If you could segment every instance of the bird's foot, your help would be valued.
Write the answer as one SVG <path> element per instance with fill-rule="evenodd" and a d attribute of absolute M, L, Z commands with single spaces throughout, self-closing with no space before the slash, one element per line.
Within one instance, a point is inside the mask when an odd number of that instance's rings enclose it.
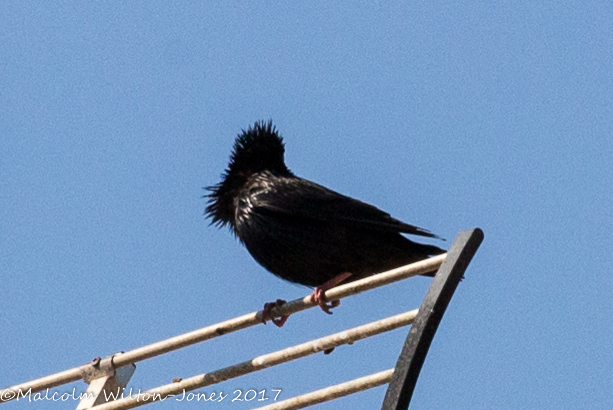
<path fill-rule="evenodd" d="M 286 303 L 286 301 L 278 298 L 275 302 L 271 302 L 265 303 L 262 314 L 262 323 L 266 324 L 266 320 L 270 320 L 278 327 L 282 327 L 288 319 L 289 315 L 284 315 L 278 318 L 272 317 L 272 309 L 276 307 L 280 307 Z"/>
<path fill-rule="evenodd" d="M 328 305 L 327 300 L 325 294 L 325 290 L 320 287 L 316 287 L 311 295 L 311 301 L 319 306 L 324 312 L 328 314 L 332 314 L 331 309 L 336 307 L 340 305 L 340 300 L 333 300 Z"/>
<path fill-rule="evenodd" d="M 319 306 L 324 312 L 328 314 L 332 314 L 331 309 L 340 306 L 340 300 L 332 300 L 329 304 L 325 295 L 326 291 L 336 286 L 351 276 L 352 273 L 346 272 L 341 274 L 340 274 L 321 285 L 316 287 L 311 295 L 311 301 Z"/>

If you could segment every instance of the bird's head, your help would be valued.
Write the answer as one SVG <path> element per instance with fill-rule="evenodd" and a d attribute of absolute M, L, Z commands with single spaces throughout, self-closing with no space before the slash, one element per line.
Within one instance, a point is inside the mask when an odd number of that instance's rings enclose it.
<path fill-rule="evenodd" d="M 205 212 L 207 216 L 212 218 L 212 223 L 221 226 L 228 224 L 232 225 L 236 207 L 235 201 L 237 200 L 240 189 L 248 180 L 250 176 L 262 172 L 268 172 L 277 176 L 292 176 L 291 171 L 286 166 L 284 160 L 284 144 L 282 138 L 273 125 L 271 119 L 267 122 L 263 121 L 256 122 L 253 126 L 241 132 L 235 140 L 229 164 L 222 176 L 221 182 L 216 185 L 204 188 L 210 192 L 207 196 L 208 204 Z"/>

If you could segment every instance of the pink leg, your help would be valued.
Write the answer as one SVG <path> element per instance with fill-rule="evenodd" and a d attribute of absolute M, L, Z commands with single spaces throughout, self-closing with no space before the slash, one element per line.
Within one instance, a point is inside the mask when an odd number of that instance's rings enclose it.
<path fill-rule="evenodd" d="M 348 272 L 340 274 L 333 278 L 327 281 L 323 284 L 315 288 L 311 296 L 311 301 L 319 306 L 325 313 L 332 314 L 331 309 L 336 307 L 340 305 L 340 300 L 334 300 L 327 304 L 327 300 L 325 294 L 326 291 L 338 285 L 351 276 L 352 274 Z"/>
<path fill-rule="evenodd" d="M 279 307 L 286 303 L 286 301 L 278 299 L 274 302 L 265 303 L 263 310 L 262 317 L 262 321 L 265 325 L 267 320 L 271 320 L 277 327 L 282 327 L 288 319 L 289 315 L 284 315 L 278 318 L 272 317 L 272 308 Z"/>

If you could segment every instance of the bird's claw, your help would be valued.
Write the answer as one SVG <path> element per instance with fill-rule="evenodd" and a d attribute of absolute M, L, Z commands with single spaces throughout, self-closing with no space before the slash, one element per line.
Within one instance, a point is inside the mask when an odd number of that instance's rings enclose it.
<path fill-rule="evenodd" d="M 324 312 L 328 314 L 334 313 L 329 310 L 340 305 L 340 300 L 334 300 L 327 304 L 327 299 L 325 295 L 325 289 L 321 287 L 316 287 L 311 295 L 310 299 L 313 303 L 318 305 Z"/>
<path fill-rule="evenodd" d="M 265 303 L 262 313 L 262 323 L 266 324 L 266 320 L 270 320 L 278 327 L 282 327 L 288 319 L 289 314 L 276 318 L 272 316 L 272 309 L 276 307 L 280 307 L 286 303 L 286 301 L 278 298 L 275 302 L 271 302 Z"/>
<path fill-rule="evenodd" d="M 351 276 L 352 274 L 348 272 L 344 272 L 327 281 L 322 285 L 315 287 L 313 292 L 310 298 L 311 302 L 318 305 L 324 312 L 328 314 L 332 314 L 331 309 L 340 306 L 340 300 L 332 300 L 329 304 L 325 295 L 325 291 L 335 287 Z"/>

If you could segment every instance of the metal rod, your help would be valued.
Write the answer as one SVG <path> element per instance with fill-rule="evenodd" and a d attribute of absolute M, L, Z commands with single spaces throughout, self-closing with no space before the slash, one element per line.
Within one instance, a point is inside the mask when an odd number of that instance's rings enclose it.
<path fill-rule="evenodd" d="M 382 385 L 388 383 L 392 376 L 394 368 L 342 383 L 305 394 L 258 408 L 252 410 L 295 410 L 300 409 L 336 399 L 342 397 Z"/>
<path fill-rule="evenodd" d="M 311 355 L 338 346 L 346 344 L 352 344 L 356 341 L 411 324 L 417 315 L 418 309 L 410 311 L 386 318 L 301 344 L 257 357 L 247 361 L 208 373 L 202 374 L 151 389 L 136 395 L 96 406 L 96 410 L 122 410 L 137 407 L 155 401 L 161 401 L 168 398 L 182 395 L 189 391 L 214 384 L 283 363 Z"/>
<path fill-rule="evenodd" d="M 248 314 L 197 330 L 123 353 L 115 355 L 114 362 L 117 367 L 150 358 L 164 353 L 207 340 L 229 333 L 262 323 L 262 310 Z M 436 270 L 444 261 L 446 253 L 426 260 L 375 275 L 328 290 L 325 294 L 328 300 L 333 300 L 343 298 L 410 277 Z M 272 315 L 277 317 L 302 311 L 315 306 L 309 296 L 294 300 L 272 310 Z"/>
<path fill-rule="evenodd" d="M 478 228 L 471 230 L 460 232 L 457 236 L 448 252 L 448 256 L 437 273 L 419 309 L 419 314 L 410 330 L 397 362 L 395 370 L 384 399 L 382 410 L 407 410 L 422 367 L 434 336 L 450 301 L 469 264 L 479 247 L 484 237 L 483 231 Z"/>
<path fill-rule="evenodd" d="M 29 393 L 33 393 L 82 379 L 83 370 L 81 369 L 90 364 L 87 364 L 60 372 L 34 380 L 0 390 L 1 403 L 20 398 Z"/>
<path fill-rule="evenodd" d="M 122 353 L 115 354 L 113 361 L 115 368 L 124 366 L 207 340 L 262 323 L 262 311 L 251 313 L 164 340 Z M 419 262 L 401 267 L 330 289 L 325 294 L 329 301 L 343 298 L 414 276 L 437 270 L 445 259 L 446 253 Z M 17 394 L 33 393 L 81 379 L 84 370 L 90 366 L 89 363 L 71 369 L 0 390 L 0 394 L 9 399 L 16 398 Z M 303 298 L 294 300 L 272 310 L 272 314 L 276 317 L 305 310 L 314 306 L 308 295 Z"/>

